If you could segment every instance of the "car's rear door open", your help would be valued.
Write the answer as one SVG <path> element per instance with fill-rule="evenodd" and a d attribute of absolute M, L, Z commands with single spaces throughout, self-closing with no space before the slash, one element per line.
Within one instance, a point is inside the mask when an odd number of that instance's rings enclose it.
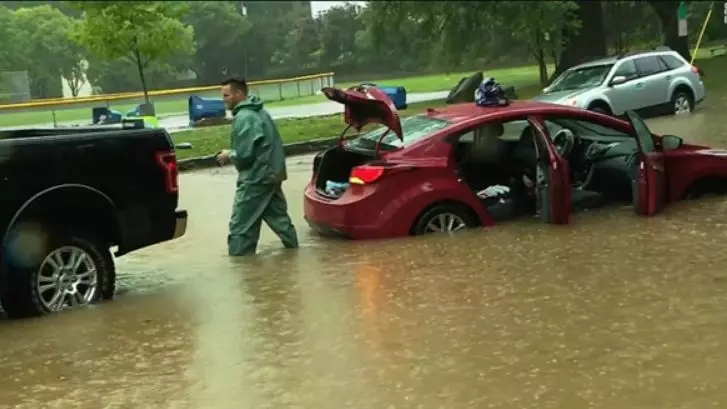
<path fill-rule="evenodd" d="M 558 152 L 551 140 L 546 127 L 543 126 L 537 118 L 527 118 L 533 132 L 534 142 L 537 158 L 536 183 L 536 203 L 538 215 L 542 221 L 552 224 L 565 224 L 569 223 L 571 211 L 571 187 L 568 163 Z"/>
<path fill-rule="evenodd" d="M 662 211 L 665 205 L 666 195 L 666 180 L 664 158 L 663 153 L 659 151 L 654 141 L 650 130 L 643 120 L 632 111 L 627 111 L 626 115 L 632 127 L 637 143 L 638 151 L 632 178 L 632 194 L 634 210 L 638 214 L 644 216 L 652 216 Z"/>

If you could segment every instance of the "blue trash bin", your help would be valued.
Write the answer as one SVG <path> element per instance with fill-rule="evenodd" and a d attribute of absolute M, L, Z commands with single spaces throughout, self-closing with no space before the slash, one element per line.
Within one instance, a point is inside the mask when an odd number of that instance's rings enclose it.
<path fill-rule="evenodd" d="M 226 109 L 224 101 L 221 99 L 210 99 L 192 95 L 189 97 L 188 104 L 188 112 L 190 123 L 194 123 L 200 120 L 210 118 L 224 118 L 226 115 Z"/>
<path fill-rule="evenodd" d="M 399 110 L 403 110 L 407 108 L 406 89 L 402 86 L 383 86 L 379 87 L 394 103 L 395 107 Z"/>
<path fill-rule="evenodd" d="M 116 110 L 111 109 L 106 106 L 92 108 L 92 124 L 97 124 L 101 121 L 101 117 L 104 116 L 105 117 L 104 124 L 111 124 L 120 123 L 123 117 L 122 113 Z"/>

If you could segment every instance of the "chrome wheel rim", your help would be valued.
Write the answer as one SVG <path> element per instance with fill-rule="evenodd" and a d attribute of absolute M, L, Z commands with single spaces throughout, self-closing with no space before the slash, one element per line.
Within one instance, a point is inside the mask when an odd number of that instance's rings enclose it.
<path fill-rule="evenodd" d="M 73 246 L 64 246 L 53 251 L 44 259 L 39 268 L 37 277 L 36 288 L 40 301 L 45 309 L 51 312 L 56 312 L 71 307 L 76 307 L 88 305 L 95 299 L 98 289 L 98 273 L 96 265 L 90 255 L 83 249 Z"/>
<path fill-rule="evenodd" d="M 689 100 L 686 96 L 680 95 L 675 99 L 674 106 L 674 111 L 676 115 L 683 114 L 687 114 L 691 112 L 691 108 Z"/>
<path fill-rule="evenodd" d="M 425 230 L 426 233 L 452 233 L 466 228 L 467 226 L 464 220 L 457 215 L 450 213 L 441 213 L 430 220 L 427 224 Z"/>

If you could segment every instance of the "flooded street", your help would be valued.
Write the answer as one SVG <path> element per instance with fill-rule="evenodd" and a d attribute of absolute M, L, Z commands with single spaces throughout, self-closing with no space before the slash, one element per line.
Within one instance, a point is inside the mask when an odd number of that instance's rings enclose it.
<path fill-rule="evenodd" d="M 190 224 L 186 237 L 118 259 L 120 294 L 114 302 L 34 320 L 0 322 L 0 408 L 58 408 L 323 409 L 604 408 L 721 408 L 727 406 L 727 378 L 721 375 L 727 355 L 727 200 L 720 198 L 676 204 L 655 218 L 638 218 L 630 208 L 613 208 L 576 215 L 570 227 L 554 227 L 532 219 L 454 236 L 434 236 L 374 242 L 349 242 L 319 238 L 311 233 L 302 218 L 301 192 L 310 174 L 311 156 L 289 159 L 290 180 L 284 186 L 303 245 L 298 251 L 283 250 L 270 230 L 263 229 L 260 257 L 238 261 L 226 257 L 226 231 L 236 176 L 230 168 L 183 174 L 181 206 L 190 211 Z M 716 113 L 706 108 L 688 118 L 661 118 L 649 121 L 655 131 L 685 136 L 687 140 L 727 148 L 727 137 Z"/>

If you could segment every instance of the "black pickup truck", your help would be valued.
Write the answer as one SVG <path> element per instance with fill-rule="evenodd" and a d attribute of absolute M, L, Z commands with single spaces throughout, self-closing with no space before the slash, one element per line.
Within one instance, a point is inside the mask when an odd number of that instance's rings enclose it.
<path fill-rule="evenodd" d="M 182 236 L 186 232 L 187 212 L 178 209 L 178 172 L 175 151 L 168 133 L 162 129 L 128 128 L 124 125 L 101 127 L 9 130 L 0 131 L 0 234 L 2 238 L 0 256 L 0 306 L 11 319 L 45 314 L 110 298 L 114 296 L 116 276 L 112 247 L 117 257 L 139 249 Z"/>

